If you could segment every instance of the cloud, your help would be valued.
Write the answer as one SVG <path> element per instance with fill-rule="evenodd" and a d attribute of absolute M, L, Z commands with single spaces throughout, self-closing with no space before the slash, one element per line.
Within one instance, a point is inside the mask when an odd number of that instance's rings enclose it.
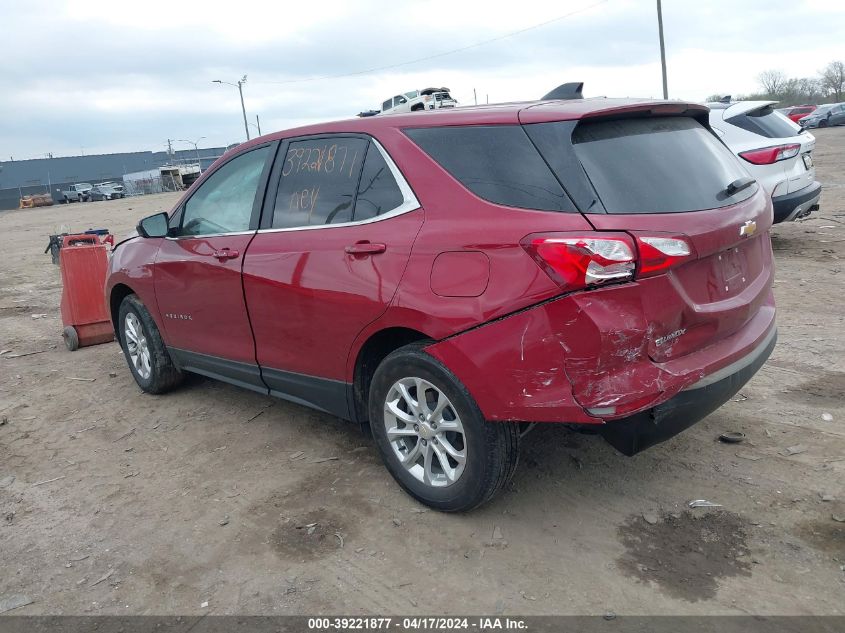
<path fill-rule="evenodd" d="M 208 145 L 222 145 L 244 137 L 237 88 L 212 83 L 213 78 L 233 82 L 248 73 L 244 95 L 251 124 L 259 113 L 264 132 L 322 120 L 344 118 L 377 105 L 393 94 L 430 85 L 448 85 L 462 103 L 472 103 L 474 87 L 481 102 L 534 99 L 565 80 L 585 80 L 587 94 L 660 96 L 661 88 L 654 3 L 631 0 L 523 0 L 519 2 L 428 0 L 412 2 L 322 0 L 319 4 L 298 2 L 181 2 L 146 0 L 142 3 L 101 0 L 66 2 L 0 0 L 5 35 L 0 42 L 0 157 L 77 153 L 82 145 L 88 153 L 159 148 L 167 138 L 207 138 Z M 756 90 L 756 77 L 763 69 L 778 68 L 793 76 L 811 76 L 831 59 L 842 58 L 841 33 L 845 31 L 845 9 L 840 1 L 745 0 L 741 3 L 717 0 L 705 3 L 663 0 L 671 97 L 699 100 L 714 92 L 734 94 Z M 523 33 L 445 56 L 439 54 L 570 14 L 574 14 Z M 311 78 L 338 75 L 425 58 L 431 59 L 369 74 L 315 81 Z"/>

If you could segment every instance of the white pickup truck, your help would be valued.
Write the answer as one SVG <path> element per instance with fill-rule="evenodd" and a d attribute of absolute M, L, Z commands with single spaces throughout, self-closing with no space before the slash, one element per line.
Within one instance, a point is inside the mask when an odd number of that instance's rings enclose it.
<path fill-rule="evenodd" d="M 421 90 L 417 90 L 397 95 L 383 102 L 382 109 L 382 114 L 428 110 L 457 107 L 458 102 L 450 96 L 449 88 L 428 88 Z"/>
<path fill-rule="evenodd" d="M 91 183 L 77 183 L 70 186 L 70 189 L 61 191 L 64 203 L 88 201 L 92 187 Z"/>

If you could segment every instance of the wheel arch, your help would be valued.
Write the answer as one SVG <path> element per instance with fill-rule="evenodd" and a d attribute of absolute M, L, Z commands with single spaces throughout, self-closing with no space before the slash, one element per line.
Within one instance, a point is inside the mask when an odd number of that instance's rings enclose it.
<path fill-rule="evenodd" d="M 132 294 L 136 294 L 134 290 L 127 285 L 122 283 L 116 283 L 111 289 L 109 295 L 109 312 L 117 340 L 120 340 L 118 328 L 119 314 L 121 304 L 126 297 Z"/>
<path fill-rule="evenodd" d="M 427 340 L 432 340 L 430 336 L 418 330 L 406 327 L 387 327 L 371 334 L 361 346 L 355 358 L 351 395 L 352 399 L 351 410 L 357 421 L 364 422 L 368 420 L 368 401 L 371 382 L 376 369 L 384 358 L 397 349 L 410 343 Z"/>

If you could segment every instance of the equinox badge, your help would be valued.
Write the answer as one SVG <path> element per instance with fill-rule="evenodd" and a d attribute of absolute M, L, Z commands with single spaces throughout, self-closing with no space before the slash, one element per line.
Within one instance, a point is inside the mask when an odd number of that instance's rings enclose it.
<path fill-rule="evenodd" d="M 749 220 L 744 223 L 740 228 L 740 237 L 749 237 L 753 235 L 756 231 L 756 221 Z"/>

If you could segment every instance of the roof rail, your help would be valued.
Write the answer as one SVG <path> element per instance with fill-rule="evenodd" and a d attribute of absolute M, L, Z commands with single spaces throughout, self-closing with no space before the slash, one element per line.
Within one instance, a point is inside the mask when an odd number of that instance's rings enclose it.
<path fill-rule="evenodd" d="M 560 85 L 542 97 L 541 100 L 559 100 L 582 99 L 583 82 L 568 82 Z"/>

